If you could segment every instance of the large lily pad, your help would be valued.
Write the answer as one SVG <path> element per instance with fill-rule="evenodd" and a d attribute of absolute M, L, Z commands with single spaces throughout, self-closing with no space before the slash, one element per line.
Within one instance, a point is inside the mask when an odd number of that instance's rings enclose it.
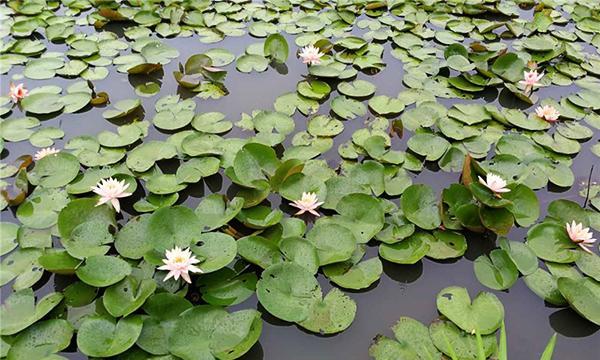
<path fill-rule="evenodd" d="M 89 356 L 100 357 L 109 357 L 122 353 L 134 345 L 142 330 L 143 323 L 141 315 L 134 315 L 117 320 L 107 315 L 92 315 L 83 320 L 78 330 L 77 339 L 77 346 L 83 353 Z"/>
<path fill-rule="evenodd" d="M 578 280 L 562 277 L 557 280 L 558 288 L 560 292 L 565 298 L 569 304 L 575 311 L 588 320 L 597 325 L 600 325 L 600 284 L 592 279 L 588 278 L 585 278 Z"/>
<path fill-rule="evenodd" d="M 35 323 L 47 314 L 62 301 L 63 297 L 62 293 L 50 293 L 39 300 L 36 304 L 34 295 L 32 289 L 28 288 L 12 293 L 5 301 L 0 309 L 0 314 L 3 320 L 0 326 L 0 335 L 13 335 Z"/>
<path fill-rule="evenodd" d="M 404 214 L 408 219 L 416 225 L 424 229 L 436 229 L 441 223 L 438 205 L 438 199 L 433 190 L 427 185 L 420 184 L 418 185 L 411 185 L 402 193 L 401 203 Z"/>
<path fill-rule="evenodd" d="M 504 318 L 504 308 L 502 304 L 494 294 L 485 292 L 480 293 L 471 301 L 468 293 L 465 288 L 452 286 L 441 290 L 438 294 L 436 303 L 439 311 L 460 328 L 469 333 L 477 332 L 483 335 L 491 334 L 499 328 Z"/>
<path fill-rule="evenodd" d="M 285 263 L 276 264 L 266 269 L 257 284 L 257 296 L 262 306 L 273 315 L 283 320 L 294 322 L 300 322 L 306 320 L 311 315 L 313 307 L 321 301 L 321 290 L 319 284 L 311 273 L 303 267 L 297 264 L 290 262 L 283 262 Z"/>

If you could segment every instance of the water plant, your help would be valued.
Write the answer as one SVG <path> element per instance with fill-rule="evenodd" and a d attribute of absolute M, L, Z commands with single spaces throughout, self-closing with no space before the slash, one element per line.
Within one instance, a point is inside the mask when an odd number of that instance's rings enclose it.
<path fill-rule="evenodd" d="M 365 320 L 363 298 L 381 288 L 392 289 L 386 298 L 396 299 L 398 287 L 380 285 L 398 279 L 404 289 L 413 269 L 441 267 L 450 275 L 455 262 L 473 261 L 474 277 L 493 291 L 505 291 L 574 310 L 570 315 L 591 326 L 600 326 L 600 262 L 594 237 L 600 229 L 600 189 L 594 181 L 600 123 L 599 5 L 588 0 L 538 2 L 515 0 L 290 1 L 128 0 L 11 0 L 0 5 L 0 146 L 2 162 L 0 166 L 0 284 L 3 293 L 0 314 L 0 357 L 10 359 L 61 359 L 77 353 L 92 358 L 236 359 L 260 352 L 259 339 L 271 336 L 279 326 L 299 326 L 310 341 L 345 331 L 359 331 Z M 370 350 L 375 358 L 507 358 L 503 305 L 493 293 L 480 293 L 472 302 L 465 287 L 447 287 L 436 299 L 441 318 L 428 327 L 406 317 L 395 328 L 397 341 L 380 337 Z M 567 349 L 569 356 L 586 357 L 587 347 Z M 533 291 L 517 293 L 519 277 Z M 568 189 L 584 191 L 577 204 Z M 542 358 L 551 358 L 552 339 Z M 540 327 L 554 325 L 542 317 Z"/>

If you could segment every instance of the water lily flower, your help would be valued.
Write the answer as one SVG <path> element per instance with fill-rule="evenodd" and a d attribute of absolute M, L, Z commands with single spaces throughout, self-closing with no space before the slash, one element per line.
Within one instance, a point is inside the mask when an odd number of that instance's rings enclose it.
<path fill-rule="evenodd" d="M 321 63 L 321 58 L 325 54 L 321 52 L 319 48 L 312 45 L 308 45 L 310 46 L 303 47 L 299 55 L 301 57 L 304 64 L 317 65 Z"/>
<path fill-rule="evenodd" d="M 107 179 L 103 179 L 91 188 L 94 193 L 98 194 L 100 198 L 95 206 L 99 206 L 105 203 L 110 202 L 115 210 L 116 212 L 120 212 L 120 207 L 119 198 L 125 198 L 133 194 L 125 191 L 129 186 L 129 184 L 126 184 L 124 180 L 119 181 L 111 177 Z"/>
<path fill-rule="evenodd" d="M 324 203 L 323 202 L 319 202 L 316 194 L 309 192 L 310 193 L 303 192 L 301 199 L 293 201 L 290 205 L 300 209 L 295 215 L 300 215 L 308 212 L 318 217 L 320 214 L 315 210 L 320 206 Z"/>
<path fill-rule="evenodd" d="M 44 148 L 38 151 L 34 154 L 34 160 L 37 161 L 49 155 L 57 154 L 61 151 L 52 147 L 46 147 L 48 148 Z"/>
<path fill-rule="evenodd" d="M 162 281 L 166 281 L 171 278 L 178 280 L 180 276 L 188 283 L 192 283 L 188 272 L 197 273 L 202 273 L 202 270 L 194 265 L 200 262 L 192 253 L 189 248 L 183 250 L 176 246 L 170 250 L 166 250 L 166 259 L 162 260 L 165 265 L 158 267 L 159 270 L 166 270 L 170 271 Z"/>
<path fill-rule="evenodd" d="M 592 238 L 593 234 L 588 228 L 583 228 L 583 223 L 576 223 L 573 220 L 571 224 L 566 223 L 566 229 L 570 239 L 580 247 L 580 248 L 589 253 L 593 253 L 589 248 L 595 243 L 596 239 Z"/>
<path fill-rule="evenodd" d="M 557 109 L 550 105 L 543 105 L 545 106 L 540 106 L 535 109 L 537 116 L 549 122 L 557 122 L 560 115 L 559 111 Z"/>
<path fill-rule="evenodd" d="M 18 103 L 19 101 L 27 96 L 28 96 L 29 92 L 24 86 L 22 83 L 17 85 L 11 82 L 9 86 L 9 96 L 14 103 Z"/>
<path fill-rule="evenodd" d="M 524 80 L 519 81 L 519 83 L 525 86 L 525 93 L 529 93 L 535 86 L 539 86 L 542 85 L 538 82 L 543 78 L 544 74 L 545 73 L 538 74 L 537 70 L 536 69 L 532 69 L 529 71 L 524 71 Z"/>
<path fill-rule="evenodd" d="M 480 183 L 485 186 L 490 190 L 498 197 L 500 196 L 499 194 L 503 193 L 510 192 L 510 189 L 506 188 L 507 182 L 499 176 L 492 173 L 488 173 L 485 180 L 479 176 L 478 178 Z"/>

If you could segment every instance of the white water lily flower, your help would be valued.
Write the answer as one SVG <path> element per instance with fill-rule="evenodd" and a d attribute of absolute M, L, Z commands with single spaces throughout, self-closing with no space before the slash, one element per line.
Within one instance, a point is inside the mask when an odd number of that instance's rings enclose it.
<path fill-rule="evenodd" d="M 57 154 L 61 151 L 52 147 L 47 147 L 49 148 L 44 148 L 38 151 L 34 154 L 34 160 L 37 161 L 49 155 Z"/>
<path fill-rule="evenodd" d="M 540 106 L 536 108 L 536 115 L 541 118 L 549 122 L 555 122 L 559 119 L 560 115 L 559 111 L 555 108 L 554 107 L 549 105 L 544 105 L 546 106 Z"/>
<path fill-rule="evenodd" d="M 318 217 L 320 214 L 315 210 L 320 206 L 324 203 L 323 202 L 319 202 L 316 193 L 310 193 L 303 192 L 301 199 L 293 201 L 290 205 L 300 209 L 295 215 L 300 215 L 306 212 L 308 212 Z"/>
<path fill-rule="evenodd" d="M 126 184 L 124 180 L 119 181 L 111 177 L 107 179 L 103 179 L 91 188 L 93 192 L 100 196 L 100 198 L 95 206 L 99 206 L 105 203 L 110 202 L 115 210 L 116 212 L 120 212 L 120 207 L 119 198 L 125 198 L 133 194 L 125 191 L 129 186 L 129 184 Z"/>
<path fill-rule="evenodd" d="M 492 173 L 488 173 L 485 180 L 479 176 L 478 178 L 480 183 L 485 186 L 495 194 L 497 195 L 503 193 L 510 192 L 510 189 L 506 188 L 507 182 L 499 176 Z"/>
<path fill-rule="evenodd" d="M 27 96 L 28 96 L 29 92 L 24 86 L 22 83 L 17 85 L 10 83 L 9 88 L 9 96 L 14 103 L 18 103 L 21 100 Z"/>
<path fill-rule="evenodd" d="M 165 265 L 158 267 L 159 270 L 168 270 L 169 272 L 163 280 L 166 281 L 171 278 L 178 280 L 180 276 L 188 283 L 192 283 L 188 272 L 197 273 L 202 273 L 202 270 L 194 265 L 200 262 L 192 253 L 189 248 L 183 250 L 177 246 L 170 250 L 166 250 L 166 259 L 162 260 Z"/>
<path fill-rule="evenodd" d="M 538 82 L 543 78 L 544 74 L 545 73 L 538 74 L 537 70 L 533 69 L 529 71 L 524 71 L 524 80 L 519 81 L 520 84 L 525 86 L 525 92 L 527 93 L 531 91 L 535 86 L 539 86 L 542 85 Z"/>
<path fill-rule="evenodd" d="M 321 58 L 325 54 L 321 52 L 319 48 L 312 45 L 308 45 L 310 46 L 303 47 L 299 55 L 301 57 L 304 64 L 317 65 L 321 63 Z"/>
<path fill-rule="evenodd" d="M 593 234 L 588 228 L 583 228 L 583 223 L 576 223 L 573 220 L 571 224 L 566 223 L 566 229 L 570 239 L 580 247 L 580 248 L 589 253 L 593 253 L 588 247 L 592 247 L 596 240 L 595 238 L 592 238 Z"/>

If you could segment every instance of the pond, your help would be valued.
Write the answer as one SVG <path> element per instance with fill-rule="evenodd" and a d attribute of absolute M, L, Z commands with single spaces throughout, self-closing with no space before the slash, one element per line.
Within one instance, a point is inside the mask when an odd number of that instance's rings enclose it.
<path fill-rule="evenodd" d="M 0 245 L 1 264 L 0 357 L 10 359 L 377 359 L 502 359 L 502 334 L 506 334 L 508 359 L 592 359 L 600 354 L 600 261 L 596 239 L 600 230 L 600 36 L 600 6 L 594 1 L 455 0 L 337 1 L 208 1 L 27 0 L 0 5 L 2 47 L 0 51 L 1 220 Z M 538 75 L 529 87 L 523 82 L 527 75 Z M 555 333 L 557 343 L 541 357 Z M 301 55 L 314 50 L 313 64 Z M 13 90 L 8 90 L 23 83 L 26 93 Z"/>

